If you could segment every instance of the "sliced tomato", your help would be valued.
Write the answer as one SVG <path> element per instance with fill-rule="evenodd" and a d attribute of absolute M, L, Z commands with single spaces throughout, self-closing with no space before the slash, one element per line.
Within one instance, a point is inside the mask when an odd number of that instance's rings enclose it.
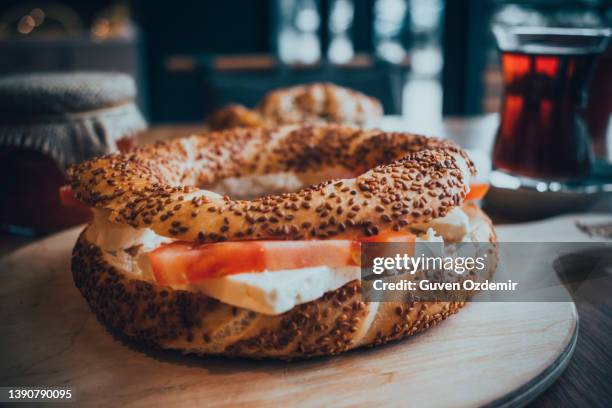
<path fill-rule="evenodd" d="M 62 206 L 66 207 L 70 207 L 79 212 L 86 213 L 90 213 L 90 208 L 84 204 L 76 198 L 72 189 L 70 185 L 64 185 L 60 187 L 59 192 L 60 202 Z"/>
<path fill-rule="evenodd" d="M 488 183 L 476 183 L 470 185 L 470 190 L 466 197 L 466 201 L 473 200 L 475 201 L 480 200 L 485 196 L 488 191 L 490 187 Z"/>
<path fill-rule="evenodd" d="M 314 240 L 292 241 L 248 241 L 205 244 L 196 244 L 184 242 L 177 242 L 164 245 L 149 253 L 148 255 L 156 281 L 165 285 L 194 283 L 203 279 L 220 277 L 238 273 L 272 271 L 321 266 L 338 267 L 359 265 L 361 242 L 399 242 L 413 244 L 416 238 L 413 234 L 390 232 L 358 240 Z"/>
<path fill-rule="evenodd" d="M 285 269 L 296 269 L 323 265 L 331 267 L 339 267 L 351 265 L 357 265 L 353 256 L 353 252 L 352 241 L 346 240 L 311 240 L 307 241 L 262 241 L 266 254 L 265 269 L 271 271 Z"/>
<path fill-rule="evenodd" d="M 76 198 L 73 191 L 72 190 L 70 185 L 64 185 L 60 187 L 59 192 L 60 201 L 63 206 L 74 206 L 80 204 L 81 204 Z"/>
<path fill-rule="evenodd" d="M 253 245 L 249 242 L 242 243 L 238 242 L 198 245 L 182 242 L 175 242 L 161 247 L 149 253 L 149 259 L 157 282 L 164 284 L 184 284 L 208 277 L 216 277 L 239 272 L 251 269 L 255 271 L 263 270 L 263 262 L 260 245 Z"/>
<path fill-rule="evenodd" d="M 360 244 L 363 243 L 387 243 L 404 244 L 404 246 L 399 245 L 387 246 L 370 246 L 368 249 L 368 256 L 373 257 L 394 257 L 398 252 L 410 256 L 414 255 L 415 249 L 416 235 L 402 231 L 397 232 L 390 230 L 370 237 L 363 237 L 359 239 Z"/>
<path fill-rule="evenodd" d="M 229 242 L 198 245 L 182 242 L 178 242 L 165 245 L 149 253 L 149 259 L 157 282 L 161 284 L 186 284 L 208 278 L 215 278 L 238 273 L 272 271 L 286 269 L 295 269 L 325 265 L 332 267 L 356 265 L 352 251 L 351 241 L 345 240 L 314 240 L 310 241 L 257 241 Z"/>

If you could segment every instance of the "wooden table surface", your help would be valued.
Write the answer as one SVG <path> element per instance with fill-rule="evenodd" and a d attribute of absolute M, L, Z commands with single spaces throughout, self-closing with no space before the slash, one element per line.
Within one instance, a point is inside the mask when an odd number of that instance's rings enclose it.
<path fill-rule="evenodd" d="M 576 349 L 566 370 L 556 382 L 529 405 L 551 407 L 567 406 L 612 407 L 612 338 L 612 279 L 599 280 L 595 282 L 586 282 L 581 289 L 582 297 L 575 300 L 579 315 L 579 334 Z M 179 127 L 162 127 L 153 129 L 145 136 L 146 140 L 154 140 L 163 137 L 181 135 L 202 130 L 197 126 L 183 126 Z M 18 248 L 39 238 L 18 237 L 0 233 L 0 258 Z M 494 221 L 512 223 L 513 219 L 497 217 L 493 214 Z M 612 276 L 612 265 L 607 265 L 608 276 Z M 453 121 L 453 127 L 458 124 Z"/>

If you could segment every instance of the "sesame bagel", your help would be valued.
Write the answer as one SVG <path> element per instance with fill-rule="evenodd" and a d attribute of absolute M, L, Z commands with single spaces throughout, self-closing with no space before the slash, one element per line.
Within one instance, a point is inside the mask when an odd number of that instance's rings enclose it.
<path fill-rule="evenodd" d="M 418 333 L 439 323 L 465 305 L 464 301 L 416 302 L 404 301 L 370 302 L 365 299 L 361 289 L 361 280 L 355 280 L 325 294 L 313 301 L 301 304 L 282 314 L 268 315 L 227 304 L 195 290 L 177 290 L 136 276 L 125 268 L 116 265 L 90 235 L 91 225 L 80 236 L 73 252 L 72 269 L 75 283 L 100 321 L 113 332 L 137 341 L 158 347 L 196 354 L 287 359 L 336 354 L 359 347 L 378 345 Z M 471 227 L 465 237 L 472 240 L 495 242 L 496 238 L 491 222 L 481 210 L 474 206 L 466 205 L 463 209 L 469 218 Z M 486 279 L 494 270 L 495 264 L 487 272 Z"/>
<path fill-rule="evenodd" d="M 464 152 L 450 141 L 403 133 L 368 131 L 342 125 L 295 125 L 276 128 L 236 129 L 188 137 L 154 145 L 140 147 L 129 153 L 109 155 L 89 160 L 69 169 L 69 178 L 76 197 L 93 208 L 107 211 L 110 222 L 129 225 L 135 228 L 150 228 L 157 234 L 179 240 L 195 242 L 211 242 L 274 239 L 288 240 L 346 238 L 375 235 L 384 230 L 400 231 L 411 224 L 428 222 L 445 215 L 453 208 L 461 205 L 469 189 L 469 176 L 475 173 L 474 165 Z M 326 174 L 335 169 L 356 177 L 324 181 L 296 192 L 267 196 L 251 200 L 237 200 L 197 187 L 213 185 L 226 178 L 256 175 L 294 173 L 306 176 Z"/>
<path fill-rule="evenodd" d="M 208 123 L 211 129 L 218 130 L 236 127 L 275 126 L 284 124 L 305 123 L 332 123 L 360 125 L 376 122 L 381 118 L 383 112 L 380 102 L 376 99 L 356 91 L 329 83 L 314 83 L 270 91 L 252 111 L 240 105 L 230 105 L 217 111 L 209 118 Z"/>

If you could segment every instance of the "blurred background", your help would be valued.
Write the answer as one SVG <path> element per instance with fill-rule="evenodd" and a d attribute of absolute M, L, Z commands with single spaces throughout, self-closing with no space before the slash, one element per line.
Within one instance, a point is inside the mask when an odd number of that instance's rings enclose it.
<path fill-rule="evenodd" d="M 269 90 L 302 83 L 327 81 L 358 90 L 379 99 L 387 116 L 380 127 L 452 138 L 468 151 L 479 171 L 471 186 L 487 196 L 480 202 L 497 225 L 548 217 L 562 213 L 612 213 L 612 130 L 610 124 L 612 105 L 612 46 L 586 54 L 575 44 L 565 44 L 565 54 L 507 51 L 519 64 L 504 62 L 504 79 L 500 69 L 500 56 L 491 27 L 496 25 L 510 27 L 612 28 L 612 0 L 377 0 L 125 0 L 0 0 L 0 257 L 38 236 L 86 221 L 90 216 L 66 185 L 65 165 L 114 150 L 150 123 L 147 136 L 186 135 L 216 109 L 231 102 L 253 107 Z M 584 405 L 586 400 L 609 407 L 610 325 L 602 324 L 612 309 L 609 284 L 597 287 L 608 301 L 580 302 L 581 326 L 576 355 L 565 375 L 546 396 L 534 401 L 534 406 Z M 117 86 L 117 75 L 88 85 L 80 96 L 88 109 L 57 112 L 56 99 L 44 98 L 44 109 L 34 106 L 38 95 L 16 92 L 28 87 L 4 81 L 4 99 L 1 78 L 12 73 L 102 71 L 127 73 L 136 80 L 137 110 L 133 103 L 131 86 Z M 591 239 L 611 239 L 612 221 L 608 219 L 558 227 L 558 231 L 574 231 L 576 226 Z M 556 235 L 554 240 L 568 238 L 547 224 L 536 224 L 525 231 L 525 239 Z M 100 89 L 108 89 L 124 114 L 123 122 L 110 114 Z M 541 170 L 572 171 L 579 158 L 584 165 L 570 179 L 550 177 Z M 501 104 L 504 88 L 512 90 L 515 103 Z M 77 82 L 73 73 L 58 89 L 63 92 Z M 507 149 L 494 149 L 494 140 L 506 140 Z M 574 69 L 585 56 L 589 69 Z M 598 161 L 591 160 L 589 137 Z M 49 146 L 57 146 L 58 155 L 51 157 Z M 513 168 L 499 159 L 514 159 Z M 74 152 L 71 161 L 65 159 L 65 152 Z M 13 115 L 15 104 L 22 115 Z M 91 99 L 100 104 L 92 109 Z"/>
<path fill-rule="evenodd" d="M 470 115 L 498 111 L 502 86 L 497 53 L 490 23 L 592 27 L 608 27 L 612 18 L 612 3 L 604 0 L 558 1 L 545 0 L 515 1 L 489 0 L 291 0 L 157 1 L 61 0 L 17 1 L 3 0 L 0 4 L 0 75 L 36 71 L 100 70 L 127 72 L 137 80 L 138 104 L 150 123 L 199 122 L 214 109 L 228 102 L 237 102 L 252 106 L 267 90 L 281 86 L 323 80 L 354 88 L 380 98 L 387 114 L 402 115 L 413 131 L 435 131 L 443 116 Z M 598 65 L 605 74 L 611 71 L 609 53 L 607 62 Z"/>

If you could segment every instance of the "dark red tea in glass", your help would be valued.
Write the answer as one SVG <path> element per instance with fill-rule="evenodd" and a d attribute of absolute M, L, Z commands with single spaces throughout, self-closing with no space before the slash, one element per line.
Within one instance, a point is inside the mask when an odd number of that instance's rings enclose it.
<path fill-rule="evenodd" d="M 605 159 L 612 155 L 612 151 L 608 152 L 606 136 L 612 111 L 612 45 L 609 43 L 606 50 L 598 58 L 591 82 L 588 105 L 585 114 L 593 146 L 594 153 L 596 158 Z"/>
<path fill-rule="evenodd" d="M 495 26 L 494 31 L 500 49 L 504 91 L 500 122 L 493 153 L 493 162 L 495 167 L 513 174 L 541 179 L 562 180 L 576 179 L 588 173 L 593 159 L 588 131 L 582 116 L 587 100 L 587 87 L 597 55 L 604 49 L 610 30 L 586 29 L 565 29 Z"/>

